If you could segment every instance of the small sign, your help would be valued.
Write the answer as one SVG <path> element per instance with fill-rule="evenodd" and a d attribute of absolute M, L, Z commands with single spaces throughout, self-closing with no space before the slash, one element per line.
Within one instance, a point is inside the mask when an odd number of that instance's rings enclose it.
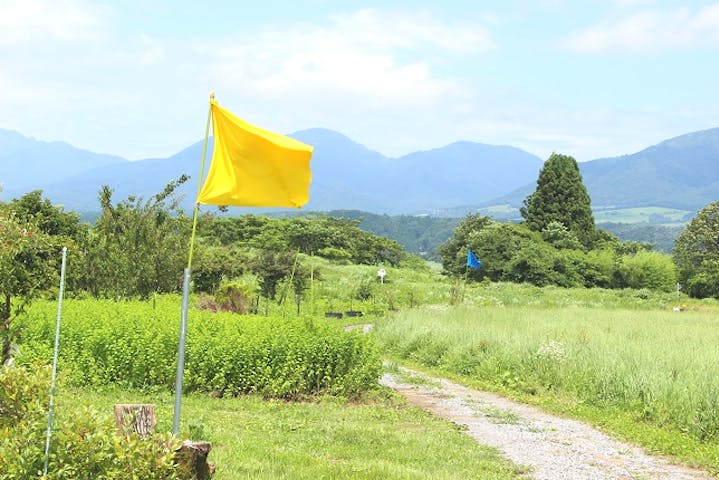
<path fill-rule="evenodd" d="M 377 274 L 380 278 L 381 279 L 381 283 L 383 283 L 384 277 L 385 277 L 387 272 L 386 271 L 384 268 L 380 268 L 377 272 Z"/>

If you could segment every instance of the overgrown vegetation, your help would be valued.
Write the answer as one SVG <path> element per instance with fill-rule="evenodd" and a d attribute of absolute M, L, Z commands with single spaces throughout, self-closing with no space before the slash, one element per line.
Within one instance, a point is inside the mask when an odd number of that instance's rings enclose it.
<path fill-rule="evenodd" d="M 114 424 L 108 416 L 100 415 L 95 408 L 82 408 L 69 411 L 64 409 L 56 418 L 46 476 L 42 476 L 45 459 L 45 441 L 48 416 L 46 399 L 49 389 L 50 369 L 45 367 L 31 369 L 0 367 L 0 479 L 6 480 L 40 478 L 51 480 L 85 480 L 101 478 L 111 480 L 141 479 L 146 480 L 168 480 L 179 479 L 174 464 L 174 452 L 181 442 L 167 434 L 155 434 L 146 440 L 134 435 L 119 435 Z"/>
<path fill-rule="evenodd" d="M 266 397 L 292 398 L 326 393 L 353 396 L 375 387 L 381 368 L 380 356 L 371 339 L 358 333 L 342 331 L 322 321 L 292 318 L 247 316 L 193 310 L 187 336 L 185 389 L 189 391 L 213 392 L 217 395 L 235 395 L 256 392 Z M 122 385 L 130 387 L 159 387 L 169 390 L 173 388 L 177 354 L 177 308 L 179 297 L 159 297 L 154 304 L 147 302 L 122 302 L 91 300 L 68 300 L 63 311 L 63 334 L 60 367 L 71 372 L 71 381 L 77 385 Z M 18 364 L 30 365 L 51 357 L 53 328 L 52 303 L 37 304 L 16 326 L 23 338 L 21 353 L 17 359 Z"/>
<path fill-rule="evenodd" d="M 674 248 L 674 257 L 680 269 L 682 281 L 686 284 L 687 290 L 691 295 L 701 298 L 710 297 L 719 298 L 719 201 L 710 204 L 700 211 L 678 238 Z"/>
<path fill-rule="evenodd" d="M 652 429 L 675 435 L 677 441 L 659 446 L 665 453 L 679 453 L 676 449 L 683 441 L 688 445 L 705 442 L 714 446 L 714 456 L 719 450 L 718 355 L 715 346 L 718 340 L 715 313 L 700 310 L 678 314 L 670 310 L 605 308 L 599 296 L 597 306 L 550 307 L 551 293 L 538 289 L 536 300 L 516 307 L 486 305 L 482 307 L 429 308 L 395 313 L 378 324 L 376 331 L 387 353 L 396 359 L 468 378 L 483 387 L 537 399 L 552 398 L 556 401 L 592 407 L 611 416 L 616 412 L 638 424 L 651 425 Z M 641 443 L 655 438 L 645 430 L 633 440 Z M 706 457 L 701 462 L 719 469 L 719 458 Z M 656 301 L 634 298 L 643 305 L 657 305 Z M 472 297 L 484 295 L 480 286 L 471 292 Z"/>

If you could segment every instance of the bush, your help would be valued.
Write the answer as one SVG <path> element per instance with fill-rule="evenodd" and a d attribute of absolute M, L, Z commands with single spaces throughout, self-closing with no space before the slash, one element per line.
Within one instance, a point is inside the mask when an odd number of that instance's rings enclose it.
<path fill-rule="evenodd" d="M 238 279 L 221 285 L 218 290 L 215 296 L 216 301 L 220 310 L 243 314 L 249 313 L 252 299 L 259 293 L 259 286 L 256 277 L 250 274 L 246 274 Z"/>
<path fill-rule="evenodd" d="M 676 267 L 672 261 L 671 257 L 665 254 L 647 251 L 639 251 L 634 255 L 622 257 L 619 270 L 624 285 L 623 286 L 636 289 L 648 288 L 653 290 L 670 291 L 674 289 L 678 276 Z"/>
<path fill-rule="evenodd" d="M 719 261 L 713 260 L 705 260 L 692 276 L 687 279 L 687 291 L 692 297 L 701 298 L 713 297 L 719 299 Z"/>
<path fill-rule="evenodd" d="M 93 410 L 84 410 L 57 417 L 49 458 L 47 479 L 73 480 L 102 478 L 109 480 L 121 480 L 131 478 L 141 478 L 145 480 L 167 480 L 178 479 L 174 464 L 174 453 L 180 442 L 167 434 L 156 434 L 145 440 L 136 435 L 124 436 L 119 435 L 111 418 L 103 419 Z M 27 369 L 1 367 L 0 375 L 0 479 L 21 479 L 38 478 L 43 469 L 47 413 L 45 404 L 49 390 L 50 368 Z"/>
<path fill-rule="evenodd" d="M 381 373 L 381 357 L 371 338 L 355 332 L 345 332 L 323 321 L 247 316 L 192 310 L 189 314 L 187 336 L 185 385 L 187 390 L 216 391 L 225 394 L 259 393 L 265 396 L 286 398 L 325 393 L 352 396 L 374 387 Z M 113 383 L 134 387 L 161 386 L 169 390 L 173 388 L 177 354 L 177 339 L 179 327 L 179 297 L 159 297 L 156 310 L 149 303 L 90 300 L 68 300 L 64 308 L 62 348 L 60 358 L 60 368 L 72 367 L 71 380 L 76 383 L 101 385 Z M 52 357 L 47 346 L 52 344 L 52 304 L 44 302 L 22 319 L 24 339 L 17 362 L 25 364 Z"/>

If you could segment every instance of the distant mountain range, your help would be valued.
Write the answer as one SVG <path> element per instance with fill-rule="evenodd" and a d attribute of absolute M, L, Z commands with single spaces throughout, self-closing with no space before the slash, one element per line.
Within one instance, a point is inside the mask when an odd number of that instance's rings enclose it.
<path fill-rule="evenodd" d="M 415 214 L 460 215 L 475 210 L 515 212 L 527 195 L 533 191 L 543 160 L 518 148 L 469 142 L 458 142 L 441 148 L 413 153 L 399 158 L 389 158 L 367 148 L 334 131 L 323 129 L 310 129 L 294 133 L 293 137 L 313 145 L 311 200 L 304 210 L 323 211 L 343 209 L 388 214 Z M 196 143 L 169 158 L 144 160 L 131 162 L 116 156 L 98 154 L 79 149 L 62 142 L 41 142 L 7 130 L 0 130 L 0 182 L 4 185 L 0 200 L 7 200 L 39 188 L 55 203 L 80 212 L 99 211 L 97 192 L 105 183 L 114 189 L 116 202 L 130 195 L 148 198 L 162 189 L 167 182 L 185 173 L 194 178 L 182 187 L 186 208 L 190 208 L 196 192 L 202 142 Z M 664 207 L 694 212 L 719 198 L 719 127 L 674 138 L 633 154 L 581 163 L 580 168 L 595 209 L 646 207 Z"/>
<path fill-rule="evenodd" d="M 683 135 L 662 142 L 633 154 L 579 163 L 581 173 L 595 210 L 646 207 L 662 207 L 695 212 L 710 203 L 719 200 L 719 127 Z M 536 183 L 529 183 L 503 196 L 484 202 L 478 202 L 473 208 L 488 208 L 499 205 L 507 205 L 518 209 L 528 194 L 534 191 Z"/>

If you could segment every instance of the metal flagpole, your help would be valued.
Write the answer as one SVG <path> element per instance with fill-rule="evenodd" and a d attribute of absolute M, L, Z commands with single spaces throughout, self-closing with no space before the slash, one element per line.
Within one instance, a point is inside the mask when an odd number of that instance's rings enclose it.
<path fill-rule="evenodd" d="M 53 412 L 54 396 L 57 368 L 59 347 L 60 331 L 63 299 L 64 293 L 64 285 L 66 268 L 67 248 L 63 246 L 62 253 L 60 284 L 56 325 L 52 371 L 48 417 L 46 436 L 45 455 L 43 471 L 43 475 L 47 475 L 49 460 L 50 443 L 53 419 Z"/>
<path fill-rule="evenodd" d="M 178 351 L 178 360 L 175 387 L 175 396 L 173 420 L 173 434 L 178 436 L 180 427 L 181 402 L 186 338 L 189 291 L 192 259 L 197 225 L 197 221 L 199 210 L 199 203 L 195 202 L 193 217 L 193 222 L 188 260 L 188 266 L 184 269 L 183 282 L 183 294 L 181 310 L 181 320 Z M 202 182 L 205 166 L 206 156 L 212 112 L 212 104 L 210 103 L 207 119 L 198 185 L 198 197 L 202 187 Z M 210 102 L 214 99 L 214 93 L 210 93 Z"/>

